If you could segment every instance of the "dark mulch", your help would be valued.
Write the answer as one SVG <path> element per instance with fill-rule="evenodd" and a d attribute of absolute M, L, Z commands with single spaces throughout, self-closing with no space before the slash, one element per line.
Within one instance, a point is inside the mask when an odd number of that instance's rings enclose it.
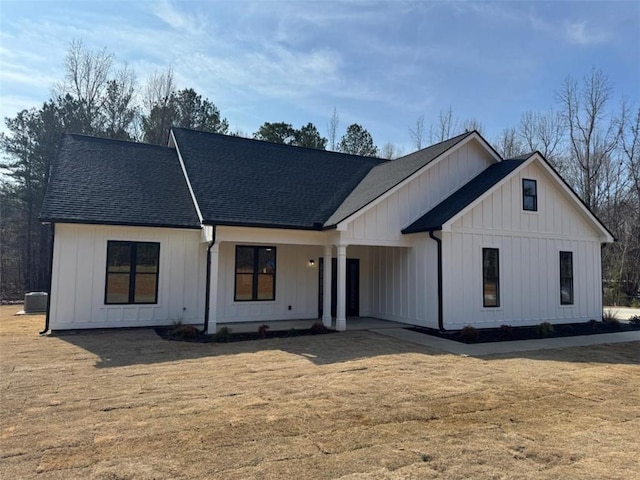
<path fill-rule="evenodd" d="M 184 325 L 165 327 L 158 327 L 153 330 L 163 339 L 171 341 L 180 341 L 200 343 L 227 343 L 275 338 L 288 338 L 300 336 L 319 335 L 323 334 L 336 333 L 335 330 L 326 328 L 320 324 L 314 324 L 311 328 L 307 329 L 273 330 L 265 329 L 254 332 L 235 333 L 230 329 L 220 331 L 216 334 L 206 334 L 195 327 L 188 325 Z"/>
<path fill-rule="evenodd" d="M 409 327 L 408 330 L 431 335 L 467 344 L 548 338 L 589 335 L 640 330 L 640 324 L 635 324 L 612 322 L 592 321 L 583 323 L 571 324 L 552 324 L 552 331 L 539 325 L 522 327 L 503 326 L 499 328 L 490 328 L 476 329 L 467 327 L 462 330 L 451 330 L 442 332 L 436 329 L 421 327 Z"/>

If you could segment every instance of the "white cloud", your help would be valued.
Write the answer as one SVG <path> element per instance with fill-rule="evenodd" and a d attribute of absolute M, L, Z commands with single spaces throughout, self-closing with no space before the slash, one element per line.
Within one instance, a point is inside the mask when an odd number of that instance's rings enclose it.
<path fill-rule="evenodd" d="M 610 35 L 605 32 L 599 30 L 592 25 L 590 25 L 585 21 L 578 22 L 567 22 L 564 26 L 564 31 L 567 38 L 571 43 L 582 45 L 588 45 L 604 43 L 610 39 Z"/>
<path fill-rule="evenodd" d="M 199 33 L 203 31 L 206 25 L 206 21 L 201 15 L 195 14 L 187 14 L 181 11 L 169 0 L 163 0 L 152 4 L 152 13 L 157 17 L 174 29 L 180 31 L 185 34 L 195 33 Z"/>

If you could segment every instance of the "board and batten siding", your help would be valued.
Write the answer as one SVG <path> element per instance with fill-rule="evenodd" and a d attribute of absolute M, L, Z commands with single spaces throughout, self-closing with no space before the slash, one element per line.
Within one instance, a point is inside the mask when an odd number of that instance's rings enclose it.
<path fill-rule="evenodd" d="M 435 241 L 421 234 L 415 241 L 412 248 L 392 247 L 371 247 L 371 316 L 382 319 L 395 321 L 415 325 L 437 328 L 437 251 Z"/>
<path fill-rule="evenodd" d="M 602 318 L 601 265 L 601 238 L 575 205 L 560 190 L 536 162 L 532 162 L 453 223 L 450 232 L 443 232 L 444 311 L 445 328 L 457 329 L 469 324 L 478 327 L 497 327 L 501 325 L 534 325 L 546 321 L 552 323 L 573 323 Z M 482 248 L 498 248 L 499 255 L 500 306 L 496 308 L 483 308 L 482 269 Z M 559 251 L 573 252 L 574 305 L 560 305 Z M 537 212 L 522 211 L 522 179 L 537 179 Z"/>
<path fill-rule="evenodd" d="M 318 318 L 319 306 L 319 259 L 324 253 L 323 246 L 246 242 L 221 242 L 219 249 L 219 269 L 216 317 L 217 323 L 251 322 Z M 273 301 L 234 301 L 235 277 L 235 253 L 236 245 L 265 246 L 276 246 L 276 295 Z M 369 314 L 369 294 L 370 290 L 369 255 L 368 248 L 351 246 L 347 249 L 347 258 L 360 258 L 360 312 L 362 316 Z M 308 266 L 311 259 L 316 263 L 313 267 Z"/>
<path fill-rule="evenodd" d="M 401 233 L 402 228 L 410 224 L 496 161 L 487 151 L 475 141 L 470 141 L 441 159 L 428 165 L 425 171 L 382 200 L 375 201 L 371 207 L 365 207 L 362 213 L 351 220 L 341 237 L 344 242 L 365 245 L 410 245 L 411 239 Z"/>
<path fill-rule="evenodd" d="M 176 321 L 187 323 L 202 323 L 204 312 L 204 291 L 206 268 L 206 244 L 200 244 L 200 230 L 160 228 L 71 224 L 55 224 L 53 272 L 50 312 L 50 326 L 52 330 L 83 328 L 104 328 L 166 325 Z M 107 244 L 108 240 L 151 242 L 160 242 L 158 303 L 151 305 L 105 305 L 105 296 Z"/>

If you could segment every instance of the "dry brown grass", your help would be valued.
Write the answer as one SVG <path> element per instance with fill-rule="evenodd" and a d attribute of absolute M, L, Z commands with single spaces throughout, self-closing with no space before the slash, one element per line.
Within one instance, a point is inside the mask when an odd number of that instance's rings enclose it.
<path fill-rule="evenodd" d="M 326 478 L 361 479 L 431 478 L 518 479 L 640 478 L 639 448 L 640 416 L 640 347 L 639 342 L 476 359 L 440 353 L 367 332 L 214 345 L 164 342 L 150 330 L 88 332 L 47 338 L 36 335 L 43 325 L 43 316 L 12 316 L 18 307 L 0 307 L 1 402 L 0 477 L 9 479 L 190 479 L 201 478 L 322 479 Z"/>

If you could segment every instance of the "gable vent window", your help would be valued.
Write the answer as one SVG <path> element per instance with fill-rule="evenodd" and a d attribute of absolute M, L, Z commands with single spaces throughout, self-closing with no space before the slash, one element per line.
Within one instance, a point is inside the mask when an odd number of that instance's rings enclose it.
<path fill-rule="evenodd" d="M 260 301 L 275 300 L 276 247 L 236 246 L 235 283 L 235 288 L 234 301 Z"/>
<path fill-rule="evenodd" d="M 499 284 L 499 250 L 495 248 L 482 248 L 483 264 L 483 307 L 499 307 L 500 303 Z"/>
<path fill-rule="evenodd" d="M 151 242 L 107 241 L 107 260 L 105 298 L 105 304 L 157 304 L 160 243 Z"/>
<path fill-rule="evenodd" d="M 573 267 L 572 252 L 564 251 L 560 251 L 560 295 L 561 305 L 574 305 L 573 277 Z"/>
<path fill-rule="evenodd" d="M 523 187 L 523 210 L 528 211 L 537 211 L 537 181 L 530 179 L 523 179 L 522 183 Z"/>

